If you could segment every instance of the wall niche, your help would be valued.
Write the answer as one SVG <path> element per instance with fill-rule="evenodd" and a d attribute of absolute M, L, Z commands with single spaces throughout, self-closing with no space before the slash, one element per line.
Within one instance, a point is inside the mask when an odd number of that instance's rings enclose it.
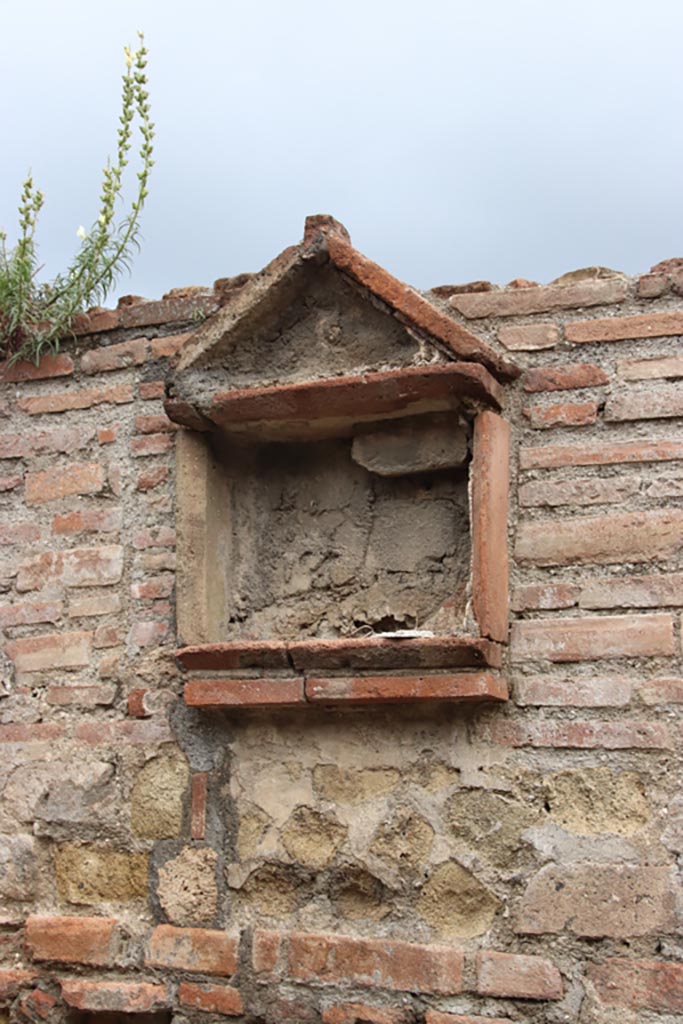
<path fill-rule="evenodd" d="M 312 218 L 302 244 L 286 252 L 252 280 L 189 342 L 171 385 L 166 409 L 183 428 L 177 435 L 178 628 L 181 664 L 192 673 L 185 699 L 201 707 L 334 701 L 331 689 L 312 677 L 327 672 L 341 694 L 340 673 L 357 672 L 354 694 L 379 686 L 389 670 L 398 681 L 394 699 L 431 699 L 439 690 L 455 699 L 505 699 L 506 688 L 499 671 L 507 635 L 507 534 L 508 428 L 501 414 L 502 381 L 513 374 L 508 364 L 444 314 L 353 250 L 343 228 L 328 219 Z M 207 673 L 230 671 L 230 678 L 205 678 Z"/>

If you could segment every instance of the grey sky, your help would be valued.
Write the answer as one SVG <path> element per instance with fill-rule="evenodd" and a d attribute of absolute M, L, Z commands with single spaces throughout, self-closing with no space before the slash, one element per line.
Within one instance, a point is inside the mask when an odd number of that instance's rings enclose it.
<path fill-rule="evenodd" d="M 157 296 L 174 285 L 199 284 L 261 266 L 285 246 L 300 239 L 306 213 L 330 212 L 347 225 L 355 245 L 401 278 L 420 287 L 485 277 L 501 283 L 517 275 L 545 281 L 569 269 L 596 263 L 635 273 L 668 256 L 683 255 L 683 4 L 678 0 L 575 0 L 570 5 L 543 0 L 350 0 L 331 5 L 323 0 L 186 1 L 33 0 L 30 8 L 3 0 L 0 55 L 3 83 L 3 158 L 0 164 L 0 223 L 13 233 L 20 185 L 29 165 L 46 196 L 39 236 L 47 272 L 60 270 L 77 244 L 76 229 L 96 217 L 100 169 L 114 146 L 123 48 L 142 27 L 150 50 L 151 99 L 157 128 L 156 165 L 143 224 L 144 244 L 130 278 L 122 278 L 117 292 Z"/>

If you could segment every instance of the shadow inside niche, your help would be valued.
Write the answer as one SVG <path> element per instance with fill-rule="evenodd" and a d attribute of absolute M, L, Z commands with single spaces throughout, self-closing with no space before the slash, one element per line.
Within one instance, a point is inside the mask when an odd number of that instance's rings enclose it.
<path fill-rule="evenodd" d="M 171 1012 L 166 1010 L 147 1013 L 129 1013 L 96 1011 L 98 1012 L 70 1010 L 66 1018 L 65 1024 L 171 1024 L 172 1016 Z"/>

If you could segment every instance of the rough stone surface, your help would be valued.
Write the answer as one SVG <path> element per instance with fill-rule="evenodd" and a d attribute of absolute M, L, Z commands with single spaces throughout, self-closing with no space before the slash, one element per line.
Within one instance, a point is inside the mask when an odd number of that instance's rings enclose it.
<path fill-rule="evenodd" d="M 134 832 L 143 837 L 155 839 L 172 838 L 180 834 L 183 817 L 183 801 L 189 778 L 188 768 L 184 758 L 177 751 L 152 760 L 145 765 L 138 775 L 131 796 L 131 824 Z"/>
<path fill-rule="evenodd" d="M 449 861 L 437 867 L 421 891 L 416 910 L 434 929 L 436 934 L 469 938 L 488 932 L 500 904 L 499 900 L 472 874 L 455 861 Z"/>
<path fill-rule="evenodd" d="M 321 814 L 308 807 L 302 807 L 295 810 L 283 829 L 283 845 L 291 857 L 307 867 L 320 868 L 330 863 L 346 835 L 346 829 L 334 817 Z"/>
<path fill-rule="evenodd" d="M 622 835 L 632 835 L 645 827 L 650 817 L 643 781 L 636 773 L 628 771 L 617 772 L 607 767 L 560 771 L 545 778 L 545 782 L 550 816 L 562 827 L 576 834 L 585 835 L 596 833 L 614 833 Z"/>
<path fill-rule="evenodd" d="M 396 477 L 408 474 L 421 473 L 460 467 L 464 465 L 468 455 L 468 441 L 466 432 L 456 419 L 436 421 L 432 419 L 424 423 L 417 420 L 406 425 L 388 426 L 380 431 L 359 434 L 354 439 L 351 451 L 352 459 L 370 472 L 387 477 Z"/>
<path fill-rule="evenodd" d="M 102 848 L 67 844 L 55 850 L 55 869 L 58 888 L 62 899 L 68 903 L 80 905 L 95 905 L 108 902 L 124 902 L 143 899 L 147 896 L 147 855 L 114 851 Z"/>
<path fill-rule="evenodd" d="M 216 876 L 218 860 L 217 854 L 212 849 L 185 847 L 178 855 L 165 863 L 159 870 L 157 893 L 160 904 L 169 921 L 175 924 L 188 925 L 211 923 L 215 918 L 217 912 L 218 890 Z"/>

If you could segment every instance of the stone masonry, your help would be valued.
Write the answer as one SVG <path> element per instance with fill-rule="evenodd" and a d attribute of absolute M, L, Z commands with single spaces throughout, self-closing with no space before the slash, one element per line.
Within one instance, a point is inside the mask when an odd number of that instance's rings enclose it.
<path fill-rule="evenodd" d="M 354 297 L 339 335 L 333 328 L 337 284 L 318 294 L 332 378 L 348 372 L 338 345 L 347 329 L 358 373 L 393 371 L 379 346 L 378 310 L 391 319 L 391 336 L 413 368 L 425 363 L 421 331 L 452 339 L 438 360 L 467 359 L 492 376 L 510 434 L 510 637 L 478 638 L 497 654 L 485 671 L 462 664 L 330 669 L 337 691 L 356 695 L 342 708 L 328 698 L 254 710 L 239 703 L 272 680 L 291 685 L 293 665 L 237 668 L 234 706 L 191 707 L 192 675 L 177 658 L 176 581 L 176 447 L 193 426 L 178 426 L 164 410 L 184 354 L 237 306 L 251 276 L 94 311 L 79 323 L 77 340 L 40 364 L 3 366 L 0 409 L 0 1024 L 112 1022 L 193 1024 L 230 1019 L 255 1024 L 666 1024 L 683 1019 L 683 664 L 680 638 L 683 592 L 683 260 L 667 260 L 639 278 L 591 267 L 544 286 L 520 280 L 500 289 L 480 282 L 419 293 L 395 282 L 367 316 Z M 296 593 L 273 631 L 288 635 L 308 596 L 324 603 L 329 637 L 354 628 L 354 614 L 333 605 L 335 562 L 314 596 L 315 567 L 279 513 L 294 508 L 304 526 L 313 512 L 301 488 L 287 493 L 288 448 L 264 551 L 277 569 L 278 545 L 292 553 L 292 568 L 261 594 L 257 548 L 253 548 L 242 590 L 259 598 L 242 621 L 264 617 L 298 572 Z M 411 496 L 452 511 L 466 537 L 468 416 L 455 423 L 456 449 Z M 341 585 L 363 573 L 351 525 L 365 500 L 360 483 L 338 517 L 331 503 L 315 555 L 323 564 L 327 537 L 348 553 Z M 445 542 L 416 567 L 419 610 L 444 603 L 444 568 L 471 546 L 444 527 Z M 291 361 L 274 355 L 268 387 L 305 383 L 317 377 L 314 341 L 293 344 Z M 417 458 L 400 429 L 378 453 L 376 440 L 355 441 L 354 481 L 364 460 Z M 369 589 L 409 556 L 388 537 L 377 548 Z M 468 700 L 450 700 L 449 685 L 485 675 L 504 678 L 511 694 L 471 689 Z M 238 387 L 263 385 L 247 347 L 233 365 Z M 376 488 L 382 500 L 404 502 L 407 485 L 389 471 Z M 321 481 L 341 457 L 339 440 L 320 441 Z M 203 430 L 207 425 L 176 396 L 168 408 Z M 454 413 L 429 410 L 425 430 L 434 431 Z M 258 335 L 252 353 L 267 361 L 268 338 Z M 321 666 L 303 673 L 312 694 Z M 411 619 L 381 622 L 381 629 L 415 625 Z"/>

